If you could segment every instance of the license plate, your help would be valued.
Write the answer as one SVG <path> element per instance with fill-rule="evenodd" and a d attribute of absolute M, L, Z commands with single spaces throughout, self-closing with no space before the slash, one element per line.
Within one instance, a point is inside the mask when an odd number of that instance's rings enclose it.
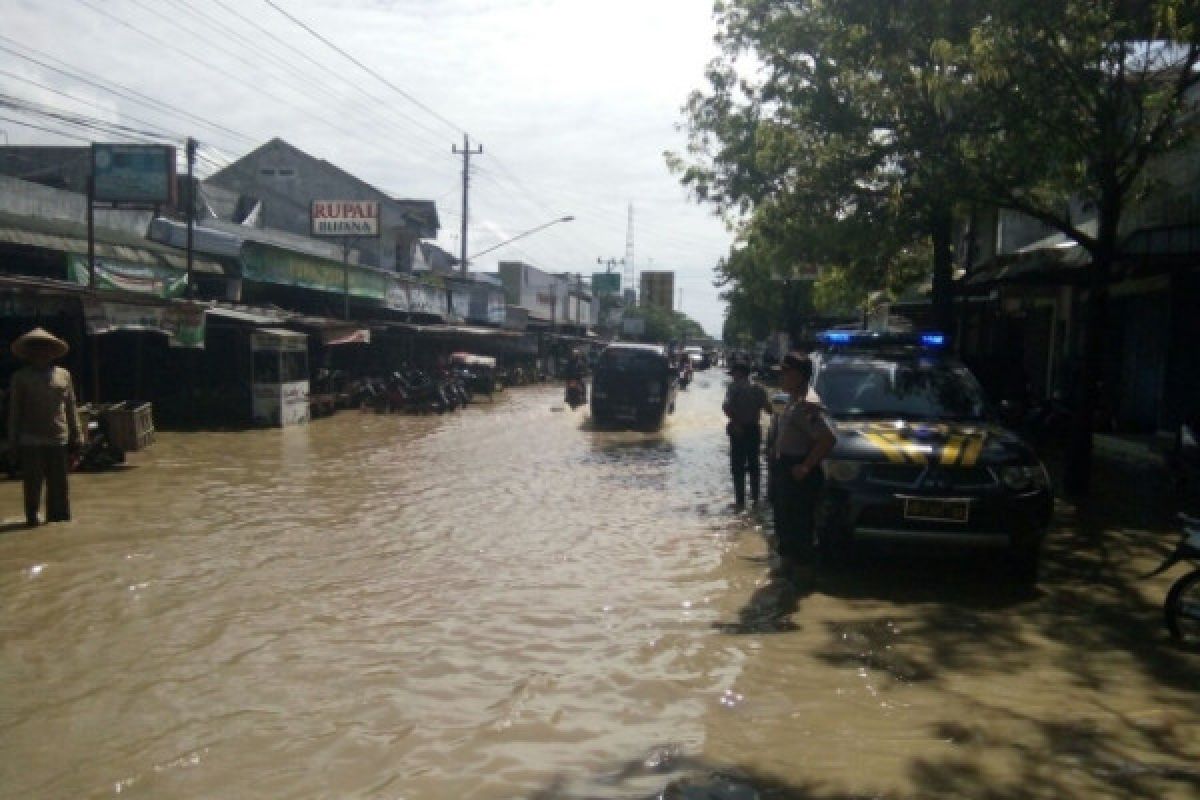
<path fill-rule="evenodd" d="M 933 499 L 919 498 L 905 498 L 904 515 L 906 519 L 963 523 L 968 522 L 969 512 L 969 501 L 965 500 Z"/>

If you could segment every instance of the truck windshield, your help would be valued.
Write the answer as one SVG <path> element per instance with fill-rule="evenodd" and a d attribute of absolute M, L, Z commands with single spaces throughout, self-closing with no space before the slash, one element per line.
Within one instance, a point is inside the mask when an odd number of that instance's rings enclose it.
<path fill-rule="evenodd" d="M 985 416 L 986 406 L 982 391 L 970 371 L 960 365 L 921 361 L 905 362 L 865 361 L 843 364 L 831 364 L 821 369 L 814 387 L 828 410 L 835 416 L 860 416 L 935 419 L 945 418 L 978 420 Z"/>

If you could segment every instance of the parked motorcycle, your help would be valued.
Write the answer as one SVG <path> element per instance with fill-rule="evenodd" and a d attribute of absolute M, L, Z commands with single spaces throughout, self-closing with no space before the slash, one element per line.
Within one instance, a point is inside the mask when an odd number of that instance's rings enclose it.
<path fill-rule="evenodd" d="M 565 391 L 565 402 L 574 410 L 587 403 L 587 396 L 586 387 L 582 380 L 578 378 L 572 378 L 567 380 Z"/>
<path fill-rule="evenodd" d="M 112 442 L 106 421 L 102 418 L 89 420 L 83 444 L 70 465 L 72 469 L 78 471 L 100 471 L 112 468 L 125 462 L 126 454 Z"/>
<path fill-rule="evenodd" d="M 1176 580 L 1167 593 L 1164 603 L 1164 618 L 1173 640 L 1190 648 L 1200 646 L 1200 518 L 1179 514 L 1184 527 L 1181 539 L 1173 553 L 1166 558 L 1161 565 L 1143 577 L 1147 578 L 1159 575 L 1181 562 L 1189 562 L 1194 568 Z"/>

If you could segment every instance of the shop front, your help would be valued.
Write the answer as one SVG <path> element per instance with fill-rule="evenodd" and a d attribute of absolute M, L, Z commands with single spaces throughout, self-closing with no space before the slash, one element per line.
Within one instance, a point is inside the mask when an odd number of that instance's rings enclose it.
<path fill-rule="evenodd" d="M 310 419 L 309 393 L 310 389 L 307 336 L 299 332 L 278 328 L 262 328 L 251 334 L 253 417 L 255 424 L 278 427 L 307 423 Z"/>

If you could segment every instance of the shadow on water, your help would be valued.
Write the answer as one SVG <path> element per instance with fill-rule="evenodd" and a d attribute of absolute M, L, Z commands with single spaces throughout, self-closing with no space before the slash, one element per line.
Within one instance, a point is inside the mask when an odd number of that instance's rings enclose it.
<path fill-rule="evenodd" d="M 28 531 L 33 530 L 28 524 L 23 521 L 16 521 L 0 524 L 0 535 L 21 531 Z"/>
<path fill-rule="evenodd" d="M 798 609 L 803 598 L 812 593 L 815 585 L 813 574 L 804 568 L 795 567 L 784 564 L 772 567 L 768 573 L 768 582 L 757 589 L 738 612 L 737 622 L 713 622 L 714 629 L 726 634 L 757 634 L 784 633 L 800 630 L 792 616 Z"/>
<path fill-rule="evenodd" d="M 1165 791 L 1189 791 L 1200 788 L 1200 773 L 1172 743 L 1160 754 L 1178 757 L 1180 765 L 1128 760 L 1108 744 L 1106 739 L 1083 726 L 1066 726 L 1052 721 L 1024 718 L 1037 732 L 1040 746 L 1030 747 L 1027 742 L 1008 741 L 968 724 L 939 723 L 931 733 L 962 747 L 965 754 L 938 759 L 912 758 L 906 770 L 914 789 L 908 793 L 889 791 L 852 791 L 836 788 L 817 780 L 796 782 L 740 765 L 726 765 L 686 756 L 675 746 L 663 746 L 595 777 L 591 783 L 600 791 L 573 792 L 566 777 L 557 777 L 527 796 L 533 800 L 593 800 L 615 796 L 663 800 L 892 800 L 926 800 L 930 798 L 985 798 L 989 800 L 1030 800 L 1043 797 L 1082 798 L 1101 793 L 1105 796 L 1158 797 Z M 1019 758 L 1022 767 L 1001 778 L 966 753 L 972 745 L 981 743 Z M 638 788 L 654 783 L 656 778 L 667 781 L 661 788 L 641 793 Z"/>
<path fill-rule="evenodd" d="M 660 433 L 640 433 L 623 431 L 591 437 L 589 441 L 590 454 L 602 461 L 618 461 L 634 463 L 652 462 L 657 463 L 664 463 L 673 459 L 676 453 L 675 443 Z"/>

